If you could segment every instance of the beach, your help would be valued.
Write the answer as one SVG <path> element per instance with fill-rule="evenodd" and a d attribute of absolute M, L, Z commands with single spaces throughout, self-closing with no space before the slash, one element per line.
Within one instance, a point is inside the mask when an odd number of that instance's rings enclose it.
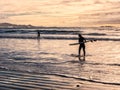
<path fill-rule="evenodd" d="M 102 84 L 94 82 L 81 80 L 79 79 L 71 78 L 67 78 L 62 76 L 52 75 L 41 74 L 31 73 L 21 72 L 15 71 L 11 71 L 1 70 L 0 73 L 0 89 L 3 90 L 34 90 L 32 89 L 37 90 L 109 90 L 107 89 L 112 90 L 119 90 L 119 86 L 113 85 Z"/>
<path fill-rule="evenodd" d="M 0 86 L 1 90 L 35 90 L 109 90 L 119 90 L 120 86 L 120 76 L 119 78 L 120 72 L 120 61 L 119 63 L 120 57 L 120 49 L 119 51 L 120 46 L 119 37 L 118 38 L 119 33 L 115 31 L 114 35 L 110 33 L 114 31 L 108 31 L 110 32 L 104 31 L 105 35 L 103 33 L 103 37 L 95 34 L 96 35 L 91 36 L 91 34 L 86 30 L 83 34 L 86 38 L 91 39 L 97 39 L 97 41 L 95 42 L 90 42 L 86 43 L 86 60 L 81 62 L 77 59 L 79 58 L 75 56 L 73 56 L 78 54 L 78 45 L 70 46 L 69 44 L 78 42 L 77 38 L 77 34 L 71 34 L 68 30 L 67 35 L 59 35 L 58 32 L 54 34 L 42 33 L 40 39 L 37 39 L 37 34 L 35 33 L 22 33 L 22 34 L 18 32 L 14 34 L 3 32 L 0 35 L 0 52 Z M 95 30 L 91 31 L 91 33 Z"/>

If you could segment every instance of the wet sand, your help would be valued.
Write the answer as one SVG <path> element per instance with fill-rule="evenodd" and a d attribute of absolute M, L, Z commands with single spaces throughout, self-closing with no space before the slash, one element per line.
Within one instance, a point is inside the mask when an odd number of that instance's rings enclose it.
<path fill-rule="evenodd" d="M 12 71 L 4 70 L 0 70 L 0 90 L 119 90 L 120 88 L 120 86 L 118 85 L 110 85 L 97 83 L 81 80 L 76 79 L 72 78 L 66 78 L 62 76 L 53 75 L 38 73 L 40 74 L 34 73 L 24 72 Z"/>

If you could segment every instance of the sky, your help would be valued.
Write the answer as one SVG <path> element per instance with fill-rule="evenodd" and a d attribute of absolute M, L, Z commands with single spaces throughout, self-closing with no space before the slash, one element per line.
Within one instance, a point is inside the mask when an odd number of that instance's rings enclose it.
<path fill-rule="evenodd" d="M 0 0 L 0 8 L 1 6 L 0 13 L 0 23 L 9 22 L 7 23 L 19 24 L 23 24 L 27 25 L 29 24 L 37 26 L 51 26 L 70 27 L 89 26 L 109 25 L 111 25 L 120 26 L 120 0 Z"/>

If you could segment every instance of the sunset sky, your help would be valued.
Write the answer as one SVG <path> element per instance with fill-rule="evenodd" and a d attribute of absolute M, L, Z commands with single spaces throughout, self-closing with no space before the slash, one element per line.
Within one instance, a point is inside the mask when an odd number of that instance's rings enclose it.
<path fill-rule="evenodd" d="M 19 24 L 30 24 L 38 26 L 71 26 L 84 26 L 103 25 L 120 25 L 120 0 L 0 0 L 0 23 L 6 22 L 10 23 Z"/>

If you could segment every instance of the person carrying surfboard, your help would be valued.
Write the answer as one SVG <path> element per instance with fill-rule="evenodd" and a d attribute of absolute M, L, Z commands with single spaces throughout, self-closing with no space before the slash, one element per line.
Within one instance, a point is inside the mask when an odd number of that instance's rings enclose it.
<path fill-rule="evenodd" d="M 80 61 L 81 59 L 81 49 L 83 49 L 83 60 L 85 60 L 86 50 L 85 49 L 85 45 L 86 39 L 80 34 L 78 34 L 79 40 L 78 38 L 78 42 L 82 44 L 79 44 L 79 48 L 78 52 L 79 58 Z"/>
<path fill-rule="evenodd" d="M 40 39 L 40 32 L 41 31 L 37 30 L 37 38 Z"/>

